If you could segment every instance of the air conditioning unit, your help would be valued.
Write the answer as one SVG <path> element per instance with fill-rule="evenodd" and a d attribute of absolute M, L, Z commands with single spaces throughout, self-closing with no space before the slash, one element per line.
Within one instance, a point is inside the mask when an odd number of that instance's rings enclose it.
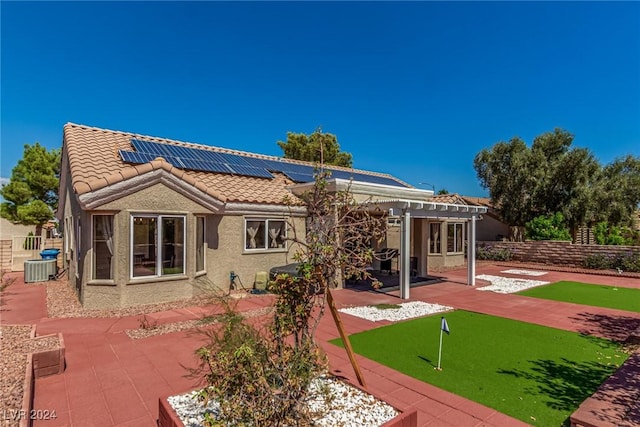
<path fill-rule="evenodd" d="M 25 283 L 41 282 L 48 281 L 51 276 L 55 276 L 57 269 L 57 261 L 54 259 L 48 259 L 44 260 L 28 260 L 24 262 L 24 279 Z"/>

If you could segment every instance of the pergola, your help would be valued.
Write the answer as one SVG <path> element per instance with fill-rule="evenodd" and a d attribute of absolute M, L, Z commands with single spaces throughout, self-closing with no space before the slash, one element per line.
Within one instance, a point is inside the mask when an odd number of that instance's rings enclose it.
<path fill-rule="evenodd" d="M 410 246 L 411 218 L 446 220 L 450 219 L 467 220 L 467 233 L 468 249 L 467 256 L 468 262 L 467 285 L 475 286 L 475 257 L 476 223 L 480 215 L 487 212 L 487 207 L 433 202 L 407 199 L 392 199 L 390 200 L 375 200 L 376 206 L 388 210 L 390 215 L 400 217 L 401 223 L 399 265 L 400 263 L 400 297 L 407 300 L 410 296 Z"/>
<path fill-rule="evenodd" d="M 480 219 L 482 214 L 487 212 L 487 207 L 462 204 L 435 202 L 429 200 L 434 196 L 434 191 L 407 187 L 403 187 L 339 179 L 328 179 L 327 184 L 328 191 L 348 191 L 358 200 L 361 205 L 373 207 L 377 210 L 388 211 L 390 216 L 398 216 L 401 220 L 400 247 L 399 255 L 400 285 L 400 297 L 407 300 L 410 296 L 410 251 L 411 219 L 432 219 L 440 221 L 445 221 L 453 219 L 467 221 L 468 261 L 468 271 L 467 284 L 475 286 L 475 257 L 476 221 Z M 312 187 L 314 183 L 295 184 L 289 187 L 292 192 L 298 195 Z"/>

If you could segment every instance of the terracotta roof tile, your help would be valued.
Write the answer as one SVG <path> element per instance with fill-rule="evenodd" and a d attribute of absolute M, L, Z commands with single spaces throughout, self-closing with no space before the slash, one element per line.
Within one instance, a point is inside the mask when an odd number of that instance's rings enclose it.
<path fill-rule="evenodd" d="M 118 150 L 133 150 L 131 139 L 136 138 L 154 142 L 193 147 L 215 151 L 268 159 L 278 159 L 274 157 L 197 144 L 193 144 L 138 134 L 102 129 L 69 123 L 64 126 L 64 143 L 69 162 L 72 184 L 76 193 L 83 194 L 159 169 L 163 169 L 190 184 L 212 196 L 224 201 L 256 203 L 283 204 L 284 197 L 292 195 L 286 188 L 293 182 L 284 175 L 275 173 L 273 179 L 184 170 L 174 167 L 164 159 L 158 158 L 146 164 L 131 165 L 123 162 L 119 155 Z M 357 170 L 358 172 L 395 179 L 389 175 Z M 292 160 L 286 160 L 292 163 L 305 164 L 309 163 Z M 335 168 L 351 171 L 351 168 Z M 409 186 L 398 180 L 401 184 Z"/>
<path fill-rule="evenodd" d="M 447 203 L 452 204 L 467 205 L 467 204 L 464 199 L 459 196 L 458 194 L 455 193 L 451 194 L 437 195 L 433 196 L 432 201 L 439 203 Z"/>

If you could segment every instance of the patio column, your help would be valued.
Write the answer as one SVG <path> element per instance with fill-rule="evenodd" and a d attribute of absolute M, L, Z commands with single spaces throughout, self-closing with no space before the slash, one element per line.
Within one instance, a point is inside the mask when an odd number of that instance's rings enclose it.
<path fill-rule="evenodd" d="M 399 256 L 400 268 L 399 282 L 400 286 L 400 299 L 409 299 L 410 295 L 410 222 L 411 216 L 409 211 L 405 210 L 402 217 L 400 241 L 400 252 Z"/>
<path fill-rule="evenodd" d="M 475 287 L 475 266 L 476 244 L 476 215 L 472 215 L 470 220 L 468 223 L 468 235 L 467 239 L 468 245 L 467 252 L 468 274 L 467 284 Z"/>

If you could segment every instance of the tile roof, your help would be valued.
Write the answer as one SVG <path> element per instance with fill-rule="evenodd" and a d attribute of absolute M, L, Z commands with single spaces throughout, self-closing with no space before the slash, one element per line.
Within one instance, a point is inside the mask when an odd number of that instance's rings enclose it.
<path fill-rule="evenodd" d="M 130 133 L 103 129 L 70 123 L 64 125 L 64 151 L 68 157 L 71 176 L 71 182 L 75 192 L 79 195 L 91 192 L 157 169 L 163 169 L 210 195 L 222 201 L 250 203 L 283 204 L 284 196 L 292 196 L 286 187 L 293 183 L 284 174 L 275 173 L 273 179 L 204 172 L 200 171 L 184 170 L 174 167 L 164 159 L 159 158 L 145 164 L 133 165 L 123 162 L 119 155 L 119 150 L 133 150 L 131 139 L 138 138 L 149 141 L 196 148 L 268 159 L 279 159 L 274 157 L 203 145 L 187 143 L 173 140 Z M 395 179 L 389 175 L 357 170 L 356 172 Z M 292 163 L 309 164 L 304 162 L 292 161 Z M 353 170 L 349 168 L 335 168 L 338 169 Z M 396 179 L 400 184 L 406 184 Z"/>
<path fill-rule="evenodd" d="M 472 204 L 476 205 L 483 206 L 490 208 L 494 208 L 489 197 L 479 197 L 465 196 L 461 196 L 468 204 Z"/>
<path fill-rule="evenodd" d="M 468 204 L 464 199 L 454 192 L 453 194 L 434 195 L 430 201 L 441 203 L 453 204 L 464 205 Z"/>

